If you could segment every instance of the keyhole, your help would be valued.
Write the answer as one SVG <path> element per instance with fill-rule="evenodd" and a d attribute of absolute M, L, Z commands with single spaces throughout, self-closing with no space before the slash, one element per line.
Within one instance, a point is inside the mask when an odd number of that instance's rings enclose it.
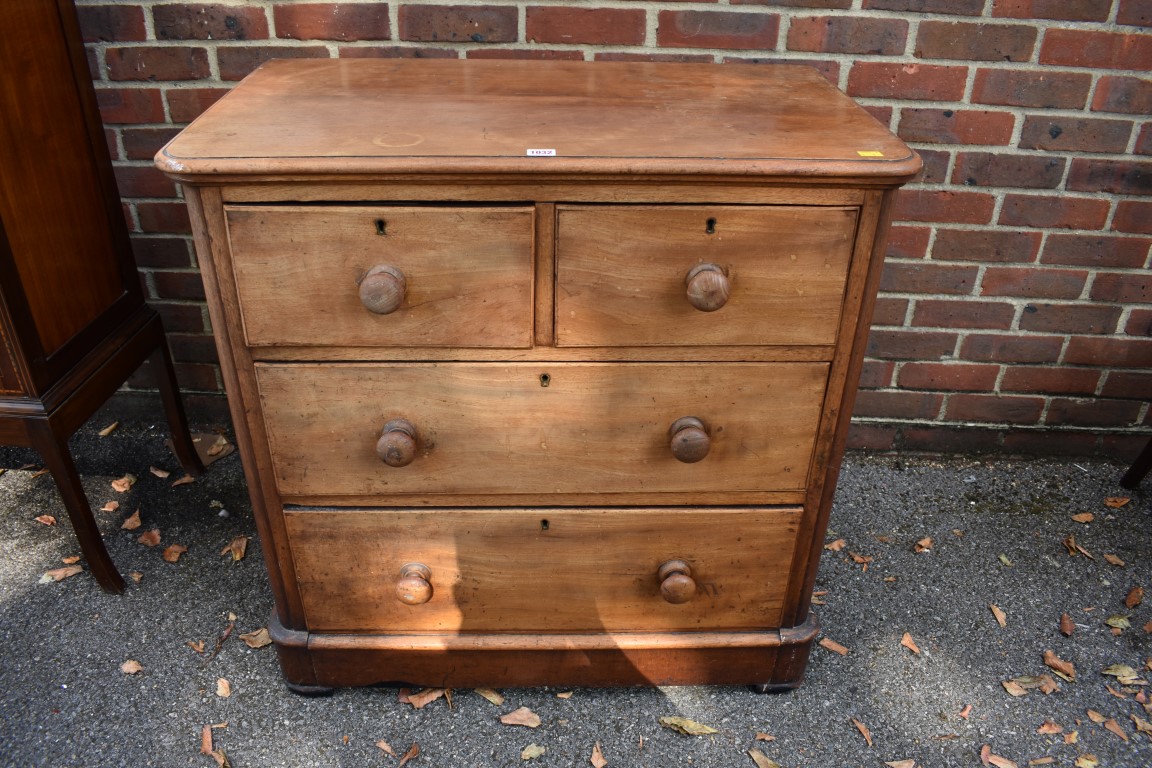
<path fill-rule="evenodd" d="M 543 532 L 549 530 L 549 521 L 546 519 L 542 519 L 540 522 L 540 527 Z"/>
<path fill-rule="evenodd" d="M 551 381 L 551 377 L 549 373 L 544 373 L 539 376 L 540 386 L 543 387 L 548 387 Z"/>
<path fill-rule="evenodd" d="M 376 219 L 375 222 L 376 234 L 382 236 L 386 236 L 386 223 L 384 219 Z"/>
<path fill-rule="evenodd" d="M 715 234 L 717 221 L 716 218 L 708 218 L 706 222 L 706 228 L 705 230 L 707 234 Z"/>

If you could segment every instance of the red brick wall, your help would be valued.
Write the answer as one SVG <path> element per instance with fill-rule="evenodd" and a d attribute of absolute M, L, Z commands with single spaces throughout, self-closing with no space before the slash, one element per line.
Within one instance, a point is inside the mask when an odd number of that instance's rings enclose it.
<path fill-rule="evenodd" d="M 900 194 L 859 402 L 853 445 L 876 448 L 1130 454 L 1152 426 L 1152 199 L 1152 0 L 730 0 L 726 2 L 546 1 L 433 3 L 356 0 L 337 3 L 254 1 L 79 0 L 79 11 L 141 270 L 151 300 L 165 318 L 185 390 L 213 392 L 220 384 L 188 235 L 188 220 L 174 186 L 150 167 L 152 155 L 161 144 L 262 61 L 275 57 L 511 57 L 603 60 L 642 58 L 738 66 L 784 61 L 810 64 L 923 153 L 924 177 Z"/>

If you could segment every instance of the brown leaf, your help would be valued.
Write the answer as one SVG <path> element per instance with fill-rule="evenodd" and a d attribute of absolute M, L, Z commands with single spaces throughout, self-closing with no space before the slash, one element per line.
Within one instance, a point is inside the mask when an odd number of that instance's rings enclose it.
<path fill-rule="evenodd" d="M 841 538 L 824 545 L 824 549 L 835 552 L 839 552 L 845 547 L 847 543 L 845 539 Z"/>
<path fill-rule="evenodd" d="M 515 710 L 500 717 L 500 722 L 507 725 L 516 725 L 534 728 L 539 727 L 541 723 L 541 719 L 536 714 L 526 707 L 523 706 Z"/>
<path fill-rule="evenodd" d="M 54 526 L 58 523 L 55 517 L 50 515 L 41 515 L 34 518 L 34 520 L 44 525 L 49 527 Z"/>
<path fill-rule="evenodd" d="M 932 537 L 925 537 L 915 543 L 914 550 L 917 553 L 922 553 L 932 551 L 934 544 Z"/>
<path fill-rule="evenodd" d="M 205 642 L 202 640 L 198 640 L 196 641 L 188 641 L 184 644 L 193 650 L 197 653 L 203 655 L 205 648 Z"/>
<path fill-rule="evenodd" d="M 1074 763 L 1075 768 L 1098 768 L 1099 764 L 1099 760 L 1094 754 L 1085 754 L 1078 756 Z"/>
<path fill-rule="evenodd" d="M 843 656 L 849 654 L 849 649 L 837 642 L 826 637 L 822 637 L 818 642 L 820 646 L 828 650 Z"/>
<path fill-rule="evenodd" d="M 143 574 L 138 571 L 133 571 L 129 573 L 129 576 L 135 583 L 139 584 L 143 578 Z"/>
<path fill-rule="evenodd" d="M 983 745 L 981 752 L 981 758 L 985 765 L 995 766 L 995 768 L 1018 768 L 1017 763 L 998 755 L 991 753 L 989 745 Z"/>
<path fill-rule="evenodd" d="M 185 474 L 184 476 L 171 483 L 170 487 L 175 487 L 188 484 L 195 482 L 195 478 L 191 475 Z"/>
<path fill-rule="evenodd" d="M 157 546 L 160 542 L 161 536 L 159 529 L 153 529 L 140 535 L 137 539 L 138 543 L 151 547 Z"/>
<path fill-rule="evenodd" d="M 139 507 L 134 513 L 125 519 L 122 523 L 121 528 L 125 530 L 134 530 L 140 527 L 142 525 Z"/>
<path fill-rule="evenodd" d="M 430 703 L 444 696 L 445 692 L 445 688 L 427 688 L 418 692 L 409 694 L 408 698 L 408 702 L 414 709 L 421 709 Z"/>
<path fill-rule="evenodd" d="M 854 563 L 864 566 L 862 570 L 867 571 L 869 564 L 873 562 L 873 557 L 869 556 L 861 555 L 852 551 L 848 551 L 847 553 Z"/>
<path fill-rule="evenodd" d="M 596 740 L 590 758 L 591 765 L 595 768 L 605 768 L 608 766 L 608 762 L 604 756 L 601 747 L 600 742 Z"/>
<path fill-rule="evenodd" d="M 200 753 L 206 755 L 211 755 L 213 751 L 213 738 L 211 725 L 206 724 L 202 727 L 201 736 L 201 742 Z"/>
<path fill-rule="evenodd" d="M 1148 621 L 1144 626 L 1143 629 L 1145 633 L 1152 634 L 1152 621 Z"/>
<path fill-rule="evenodd" d="M 574 695 L 574 691 L 563 691 L 555 694 L 557 698 L 565 700 L 570 699 Z"/>
<path fill-rule="evenodd" d="M 1070 516 L 1072 520 L 1079 523 L 1084 524 L 1091 523 L 1094 519 L 1094 515 L 1090 512 L 1085 512 Z"/>
<path fill-rule="evenodd" d="M 221 555 L 231 555 L 233 563 L 242 560 L 245 556 L 247 547 L 249 540 L 249 536 L 239 535 L 233 538 L 220 552 Z"/>
<path fill-rule="evenodd" d="M 885 765 L 891 768 L 915 768 L 915 761 L 907 758 L 906 760 L 890 761 L 885 762 Z"/>
<path fill-rule="evenodd" d="M 392 757 L 396 757 L 395 752 L 389 743 L 384 740 L 378 740 L 374 745 Z"/>
<path fill-rule="evenodd" d="M 1007 619 L 1005 612 L 996 605 L 990 603 L 989 607 L 1000 627 L 1006 627 Z"/>
<path fill-rule="evenodd" d="M 220 455 L 231 446 L 229 442 L 223 435 L 218 435 L 215 441 L 206 451 L 208 457 L 215 457 Z"/>
<path fill-rule="evenodd" d="M 664 727 L 674 730 L 686 735 L 705 735 L 719 733 L 716 729 L 690 719 L 678 716 L 663 716 L 658 719 L 659 724 Z"/>
<path fill-rule="evenodd" d="M 1063 733 L 1063 727 L 1050 720 L 1046 720 L 1037 730 L 1036 733 L 1044 735 L 1054 735 Z"/>
<path fill-rule="evenodd" d="M 70 565 L 64 567 L 50 570 L 45 572 L 39 579 L 39 583 L 47 583 L 58 582 L 83 572 L 81 565 Z"/>
<path fill-rule="evenodd" d="M 1109 497 L 1105 499 L 1105 505 L 1111 508 L 1120 508 L 1126 505 L 1130 502 L 1130 498 L 1126 497 Z"/>
<path fill-rule="evenodd" d="M 489 688 L 475 688 L 475 692 L 495 706 L 500 706 L 504 703 L 505 697 L 501 694 L 494 690 Z"/>
<path fill-rule="evenodd" d="M 149 471 L 155 476 L 162 479 L 169 477 L 171 473 L 167 470 L 162 469 L 154 466 L 150 466 Z"/>
<path fill-rule="evenodd" d="M 900 645 L 911 651 L 918 656 L 921 652 L 920 649 L 914 641 L 910 633 L 905 632 L 901 638 Z"/>
<path fill-rule="evenodd" d="M 401 768 L 420 754 L 420 749 L 418 743 L 414 742 L 401 758 L 396 768 Z"/>
<path fill-rule="evenodd" d="M 1043 655 L 1043 661 L 1049 667 L 1060 677 L 1065 680 L 1071 682 L 1076 679 L 1076 672 L 1073 664 L 1060 658 L 1052 650 L 1046 650 Z"/>
<path fill-rule="evenodd" d="M 873 742 L 871 732 L 860 720 L 853 718 L 851 721 L 864 738 L 868 746 L 872 748 Z"/>
<path fill-rule="evenodd" d="M 115 491 L 123 493 L 128 491 L 135 483 L 137 479 L 133 474 L 125 474 L 124 476 L 111 482 L 111 486 Z"/>
<path fill-rule="evenodd" d="M 1059 629 L 1062 634 L 1069 637 L 1075 632 L 1075 624 L 1066 612 L 1060 616 Z"/>
<path fill-rule="evenodd" d="M 225 678 L 218 678 L 217 680 L 216 693 L 218 697 L 227 698 L 231 696 L 231 686 L 229 681 Z"/>
<path fill-rule="evenodd" d="M 1103 556 L 1106 561 L 1112 565 L 1119 567 L 1123 567 L 1127 564 L 1120 558 L 1112 554 L 1106 554 Z"/>
<path fill-rule="evenodd" d="M 768 757 L 761 750 L 755 749 L 749 749 L 748 754 L 758 768 L 782 768 L 779 764 Z"/>
<path fill-rule="evenodd" d="M 188 551 L 187 547 L 179 544 L 172 544 L 163 551 L 162 556 L 165 561 L 172 563 L 176 563 L 182 554 Z"/>
<path fill-rule="evenodd" d="M 972 712 L 973 708 L 971 704 L 967 704 L 958 714 L 960 718 L 967 720 Z"/>
<path fill-rule="evenodd" d="M 1010 696 L 1019 697 L 1027 695 L 1027 690 L 1022 686 L 1013 680 L 1002 681 L 1002 685 L 1006 691 Z"/>
<path fill-rule="evenodd" d="M 130 659 L 123 662 L 120 666 L 120 671 L 129 675 L 133 675 L 142 671 L 142 665 L 136 660 Z"/>
<path fill-rule="evenodd" d="M 1105 716 L 1095 710 L 1089 709 L 1088 708 L 1087 713 L 1088 718 L 1094 723 L 1099 724 L 1103 724 L 1106 720 Z"/>
<path fill-rule="evenodd" d="M 1129 735 L 1120 727 L 1115 718 L 1110 718 L 1103 723 L 1104 728 L 1120 738 L 1125 742 L 1129 741 Z"/>
<path fill-rule="evenodd" d="M 113 433 L 119 426 L 119 422 L 117 421 L 112 423 L 99 430 L 98 434 L 100 438 L 106 437 Z"/>
<path fill-rule="evenodd" d="M 1125 599 L 1124 603 L 1127 608 L 1132 609 L 1136 608 L 1142 603 L 1144 595 L 1144 591 L 1142 587 L 1136 586 L 1130 590 Z"/>
<path fill-rule="evenodd" d="M 1069 745 L 1073 744 L 1078 743 L 1078 731 L 1074 730 L 1064 734 L 1064 741 L 1065 745 Z"/>
<path fill-rule="evenodd" d="M 522 751 L 520 755 L 521 760 L 530 760 L 538 758 L 544 755 L 547 751 L 546 747 L 533 743 L 526 746 Z"/>
<path fill-rule="evenodd" d="M 1133 714 L 1130 716 L 1138 732 L 1144 733 L 1152 738 L 1152 723 Z"/>
<path fill-rule="evenodd" d="M 78 556 L 70 556 L 62 558 L 62 562 L 67 565 L 75 564 L 79 562 L 81 558 Z"/>
<path fill-rule="evenodd" d="M 100 511 L 105 512 L 114 512 L 118 511 L 120 505 L 118 501 L 108 501 L 101 507 Z"/>
<path fill-rule="evenodd" d="M 756 741 L 772 742 L 776 740 L 775 736 L 762 732 L 757 732 L 754 737 Z"/>
<path fill-rule="evenodd" d="M 269 632 L 267 628 L 260 628 L 251 632 L 242 634 L 238 637 L 249 647 L 255 649 L 266 647 L 272 643 Z"/>

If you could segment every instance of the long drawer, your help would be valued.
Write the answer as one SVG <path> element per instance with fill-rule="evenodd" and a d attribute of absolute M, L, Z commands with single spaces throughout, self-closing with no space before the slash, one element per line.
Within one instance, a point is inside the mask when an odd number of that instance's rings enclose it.
<path fill-rule="evenodd" d="M 437 494 L 457 496 L 440 504 L 468 504 L 468 494 L 558 494 L 697 493 L 699 504 L 719 504 L 727 493 L 805 489 L 828 371 L 825 363 L 555 363 L 408 363 L 404 364 L 257 364 L 256 371 L 276 480 L 283 497 L 373 496 L 373 505 L 388 504 L 392 494 Z M 406 466 L 390 466 L 377 451 L 386 432 L 385 448 L 409 446 Z M 397 433 L 396 423 L 407 422 L 404 433 Z"/>
<path fill-rule="evenodd" d="M 289 510 L 285 517 L 308 628 L 320 632 L 523 632 L 764 629 L 778 627 L 802 509 L 784 508 L 737 509 L 331 510 Z"/>

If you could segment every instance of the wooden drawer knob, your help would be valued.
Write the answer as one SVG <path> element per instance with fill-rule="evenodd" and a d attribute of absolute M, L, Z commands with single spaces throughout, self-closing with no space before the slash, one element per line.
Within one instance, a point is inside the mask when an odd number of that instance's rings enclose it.
<path fill-rule="evenodd" d="M 710 448 L 710 438 L 702 421 L 694 417 L 683 417 L 676 420 L 671 426 L 669 430 L 671 452 L 676 459 L 684 463 L 695 463 L 700 461 L 708 455 Z"/>
<path fill-rule="evenodd" d="M 380 459 L 386 464 L 393 467 L 402 467 L 408 465 L 414 460 L 417 450 L 416 429 L 412 423 L 404 419 L 389 420 L 384 426 L 382 434 L 376 445 L 376 452 Z"/>
<path fill-rule="evenodd" d="M 716 311 L 725 305 L 730 295 L 730 282 L 719 265 L 708 263 L 695 265 L 688 273 L 685 279 L 688 301 L 696 309 L 705 312 Z"/>
<path fill-rule="evenodd" d="M 389 314 L 397 310 L 403 303 L 406 291 L 406 278 L 398 268 L 390 265 L 378 265 L 371 268 L 361 280 L 359 286 L 360 299 L 365 308 L 376 314 Z"/>
<path fill-rule="evenodd" d="M 400 569 L 400 578 L 396 586 L 397 597 L 402 602 L 408 605 L 418 605 L 428 602 L 433 594 L 433 588 L 430 582 L 431 576 L 431 571 L 424 563 L 407 563 Z"/>
<path fill-rule="evenodd" d="M 691 575 L 691 567 L 685 562 L 681 560 L 668 560 L 660 566 L 657 574 L 660 585 L 661 596 L 668 602 L 674 604 L 682 604 L 691 600 L 696 592 L 696 584 Z"/>

